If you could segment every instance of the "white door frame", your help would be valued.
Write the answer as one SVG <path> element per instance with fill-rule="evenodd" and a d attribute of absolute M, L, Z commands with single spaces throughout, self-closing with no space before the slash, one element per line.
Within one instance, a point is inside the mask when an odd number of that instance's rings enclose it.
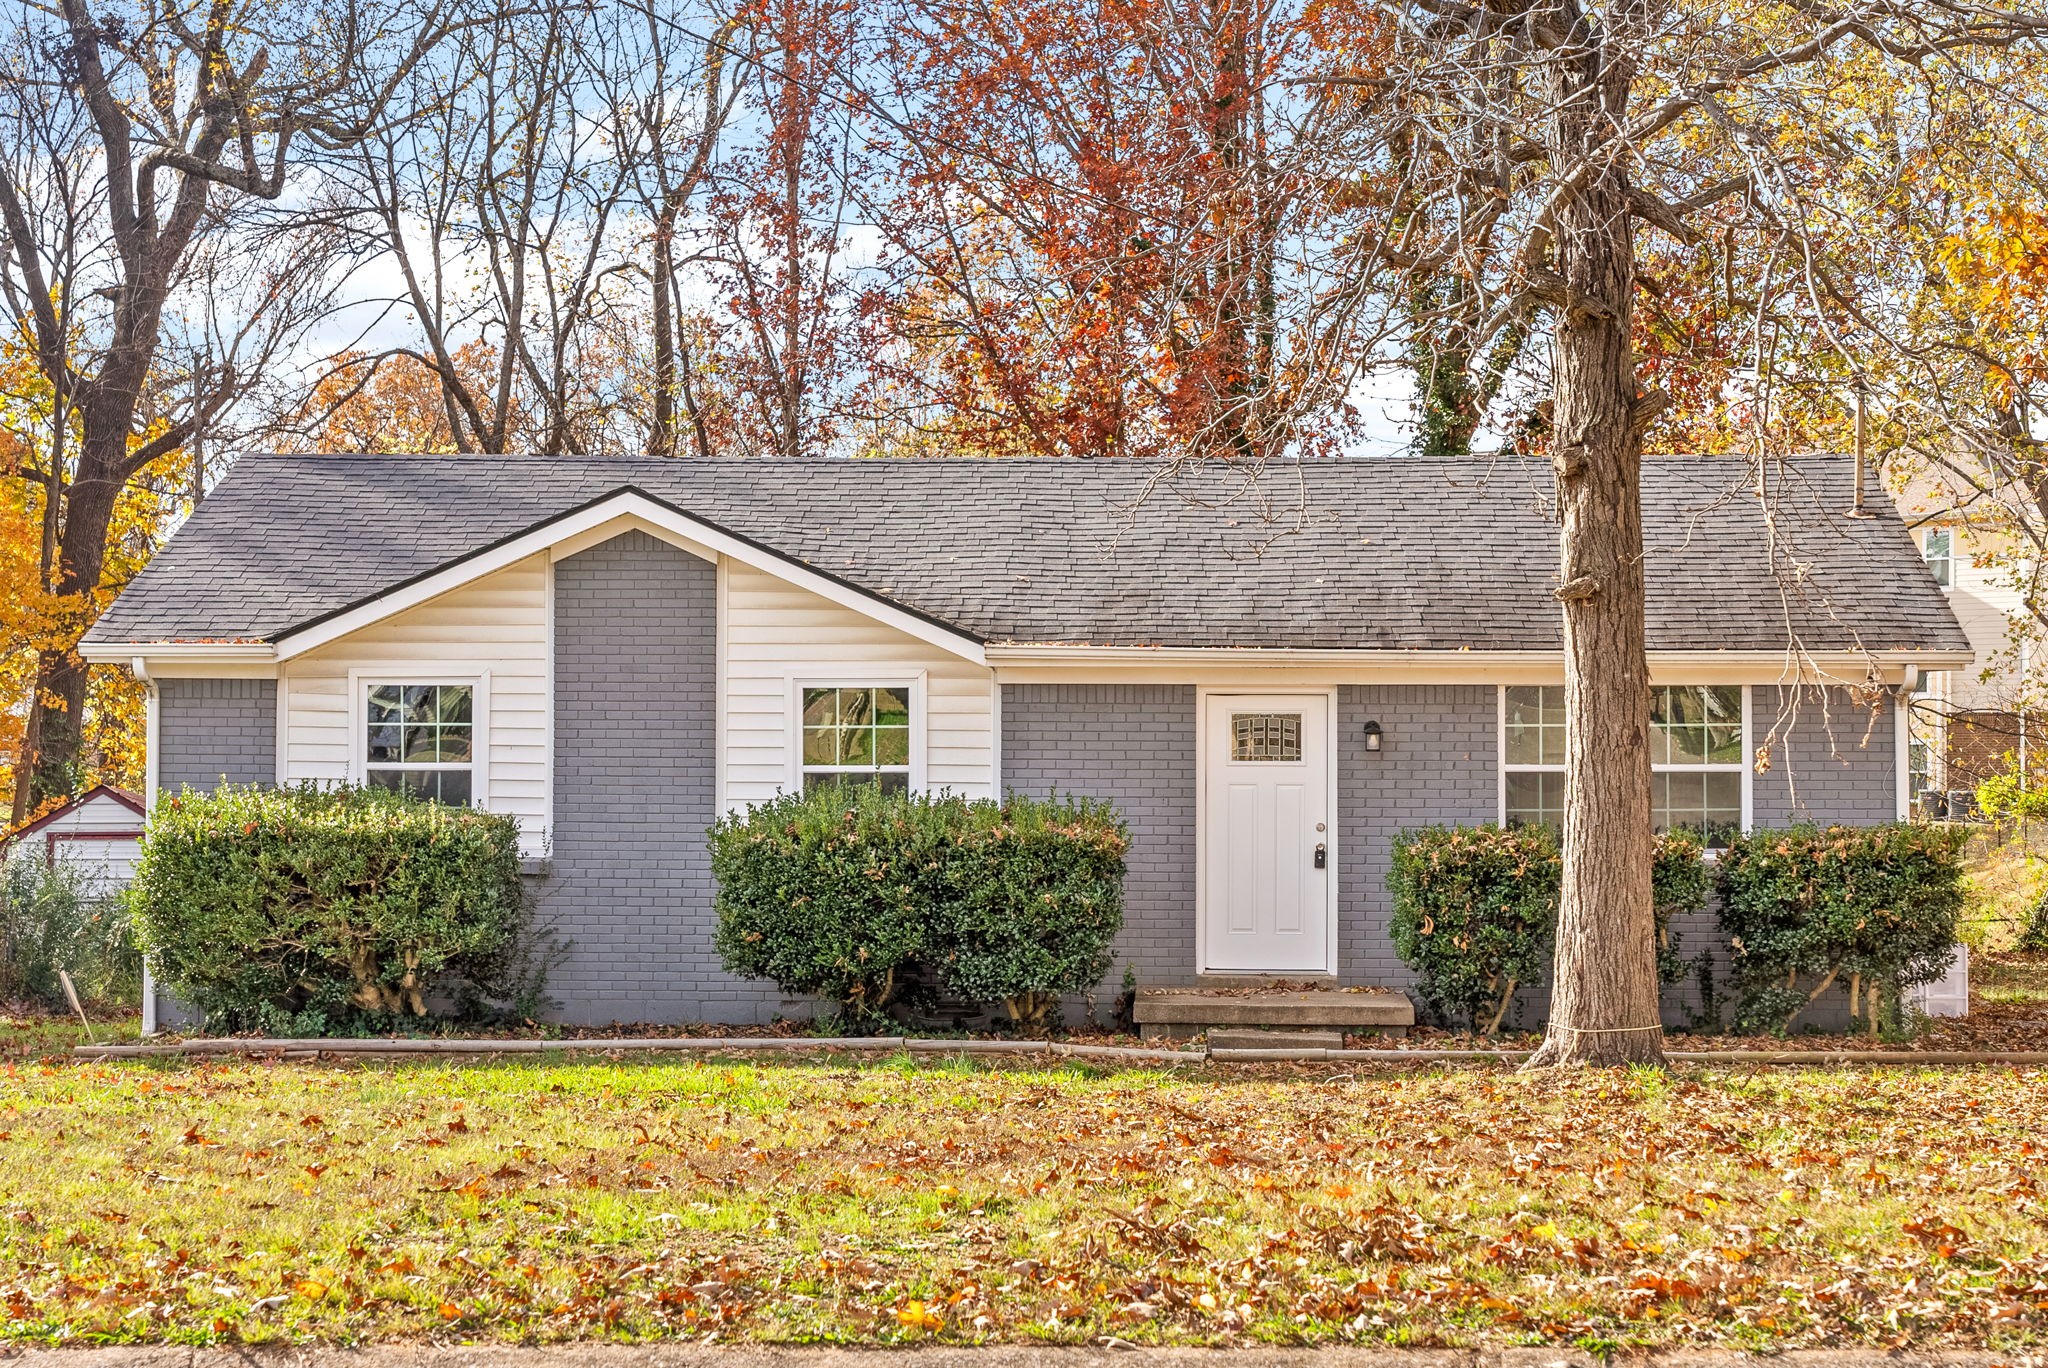
<path fill-rule="evenodd" d="M 1271 977 L 1255 971 L 1209 969 L 1207 897 L 1209 860 L 1208 815 L 1209 720 L 1212 701 L 1246 697 L 1318 697 L 1327 699 L 1326 752 L 1326 845 L 1328 850 L 1325 970 L 1303 969 L 1300 973 L 1338 975 L 1338 934 L 1339 889 L 1342 852 L 1338 797 L 1339 688 L 1273 688 L 1197 686 L 1194 723 L 1196 757 L 1195 890 L 1195 943 L 1194 972 L 1198 975 L 1243 973 L 1250 977 Z"/>

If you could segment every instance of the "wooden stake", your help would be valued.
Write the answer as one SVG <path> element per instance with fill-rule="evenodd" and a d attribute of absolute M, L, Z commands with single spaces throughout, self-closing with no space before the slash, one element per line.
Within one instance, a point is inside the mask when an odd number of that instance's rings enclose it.
<path fill-rule="evenodd" d="M 65 970 L 59 969 L 59 979 L 70 1005 L 79 1018 L 86 1031 L 89 1041 L 96 1045 L 96 1038 L 72 981 Z"/>

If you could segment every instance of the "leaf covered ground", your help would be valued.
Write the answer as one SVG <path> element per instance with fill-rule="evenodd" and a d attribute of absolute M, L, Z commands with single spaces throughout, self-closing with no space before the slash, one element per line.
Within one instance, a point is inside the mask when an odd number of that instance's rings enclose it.
<path fill-rule="evenodd" d="M 13 1059 L 0 1065 L 0 1341 L 29 1342 L 723 1337 L 767 1340 L 1494 1343 L 1965 1344 L 2039 1347 L 2048 1332 L 2048 1071 L 1678 1069 L 1675 1073 L 1532 1080 L 1500 1070 L 1157 1073 L 911 1062 L 655 1060 L 573 1062 L 543 1058 L 494 1063 L 88 1065 Z"/>

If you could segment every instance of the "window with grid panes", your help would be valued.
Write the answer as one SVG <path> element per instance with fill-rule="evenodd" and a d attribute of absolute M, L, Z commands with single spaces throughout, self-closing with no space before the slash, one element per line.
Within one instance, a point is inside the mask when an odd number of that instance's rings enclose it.
<path fill-rule="evenodd" d="M 890 791 L 906 791 L 910 781 L 910 689 L 899 687 L 805 687 L 802 692 L 802 780 L 805 790 L 831 782 L 875 783 Z"/>
<path fill-rule="evenodd" d="M 1742 825 L 1743 694 L 1740 685 L 1663 685 L 1652 688 L 1650 702 L 1653 822 L 1657 829 L 1692 828 L 1701 832 L 1709 846 L 1723 846 Z M 1504 779 L 1506 823 L 1561 825 L 1565 798 L 1565 726 L 1563 686 L 1508 686 L 1505 691 Z"/>
<path fill-rule="evenodd" d="M 469 806 L 474 800 L 474 686 L 467 684 L 416 684 L 384 683 L 370 686 L 366 703 L 365 778 L 370 786 L 392 789 L 451 805 Z"/>

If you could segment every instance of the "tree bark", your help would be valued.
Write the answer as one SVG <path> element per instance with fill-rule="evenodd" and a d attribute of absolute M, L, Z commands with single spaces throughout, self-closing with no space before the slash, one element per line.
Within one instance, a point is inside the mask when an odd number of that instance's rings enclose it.
<path fill-rule="evenodd" d="M 1638 391 L 1629 329 L 1635 267 L 1625 159 L 1616 146 L 1633 70 L 1614 54 L 1628 49 L 1624 41 L 1608 46 L 1571 4 L 1572 42 L 1553 61 L 1549 140 L 1555 166 L 1587 166 L 1582 186 L 1560 206 L 1554 243 L 1568 303 L 1559 309 L 1554 346 L 1553 437 L 1559 511 L 1567 737 L 1562 891 L 1548 1035 L 1528 1067 L 1663 1061 L 1651 878 L 1653 860 L 1639 434 L 1632 419 Z M 1625 4 L 1607 22 L 1626 27 L 1639 7 Z"/>
<path fill-rule="evenodd" d="M 648 455 L 667 457 L 675 455 L 674 408 L 676 378 L 675 331 L 671 316 L 670 289 L 673 277 L 673 237 L 676 215 L 672 198 L 664 202 L 654 233 L 654 259 L 651 278 L 654 357 L 653 413 L 647 448 Z"/>

